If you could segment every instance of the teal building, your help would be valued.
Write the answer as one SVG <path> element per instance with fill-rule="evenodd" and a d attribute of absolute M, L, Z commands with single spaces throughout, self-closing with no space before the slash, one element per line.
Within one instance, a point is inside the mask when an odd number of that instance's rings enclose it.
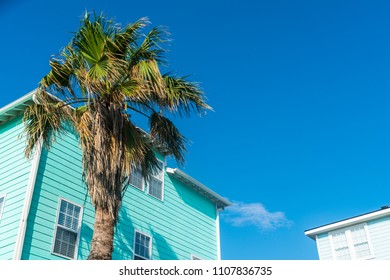
<path fill-rule="evenodd" d="M 35 260 L 86 259 L 89 253 L 93 230 L 94 209 L 91 204 L 87 189 L 82 181 L 81 151 L 77 136 L 70 129 L 67 134 L 58 138 L 50 151 L 41 146 L 37 148 L 32 159 L 27 160 L 24 156 L 24 145 L 22 116 L 26 106 L 35 102 L 33 92 L 0 109 L 0 260 Z M 113 259 L 121 260 L 128 259 L 174 260 L 205 259 L 215 260 L 221 257 L 219 225 L 219 213 L 231 203 L 179 169 L 166 166 L 164 151 L 157 153 L 163 171 L 154 175 L 148 182 L 144 181 L 137 171 L 132 174 L 131 185 L 126 191 L 115 232 Z"/>

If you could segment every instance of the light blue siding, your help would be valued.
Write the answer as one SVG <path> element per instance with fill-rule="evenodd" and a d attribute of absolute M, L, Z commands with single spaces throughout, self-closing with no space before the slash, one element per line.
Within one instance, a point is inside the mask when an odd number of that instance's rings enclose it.
<path fill-rule="evenodd" d="M 380 219 L 368 222 L 367 223 L 369 234 L 373 248 L 373 252 L 375 259 L 388 260 L 390 259 L 390 217 L 385 217 Z"/>
<path fill-rule="evenodd" d="M 123 203 L 127 207 L 122 207 L 115 242 L 115 250 L 113 256 L 114 259 L 131 259 L 133 254 L 134 230 L 138 230 L 152 237 L 153 241 L 152 250 L 152 259 L 191 259 L 191 253 L 205 259 L 217 259 L 216 218 L 216 214 L 215 205 L 210 201 L 193 190 L 175 179 L 169 177 L 165 172 L 164 190 L 165 188 L 164 201 L 161 201 L 136 188 L 130 187 L 125 195 Z"/>
<path fill-rule="evenodd" d="M 20 223 L 21 215 L 31 168 L 31 161 L 27 161 L 24 156 L 24 139 L 18 138 L 22 134 L 23 126 L 21 120 L 21 116 L 0 126 L 0 196 L 6 194 L 6 196 L 2 218 L 0 222 L 0 260 L 12 259 L 19 227 Z"/>
<path fill-rule="evenodd" d="M 216 226 L 216 204 L 180 181 L 164 172 L 164 193 L 162 201 L 148 194 L 147 190 L 142 191 L 130 186 L 124 197 L 118 223 L 115 230 L 113 259 L 133 259 L 134 233 L 137 230 L 148 235 L 152 238 L 152 259 L 190 259 L 192 254 L 203 259 L 217 259 L 218 253 Z M 67 134 L 57 137 L 57 141 L 50 150 L 42 149 L 29 213 L 21 259 L 65 259 L 51 253 L 55 230 L 59 200 L 62 198 L 83 207 L 82 224 L 77 259 L 86 259 L 89 254 L 93 230 L 94 212 L 86 187 L 82 181 L 82 156 L 78 141 L 78 137 L 69 129 Z M 22 134 L 23 126 L 21 115 L 0 125 L 0 196 L 6 195 L 4 210 L 0 224 L 0 259 L 11 259 L 14 253 L 17 235 L 20 225 L 22 211 L 26 196 L 26 190 L 31 174 L 31 160 L 26 160 L 24 153 L 25 141 L 19 138 Z M 157 153 L 157 157 L 164 161 L 164 156 Z"/>
<path fill-rule="evenodd" d="M 373 257 L 372 259 L 385 260 L 390 260 L 390 217 L 388 216 L 386 217 L 378 218 L 371 221 L 366 222 L 368 231 L 368 238 L 371 245 Z M 326 260 L 333 259 L 331 248 L 330 239 L 328 233 L 317 235 L 317 245 L 319 256 L 321 260 Z M 344 228 L 340 228 L 341 231 Z M 345 228 L 349 228 L 349 226 Z"/>
<path fill-rule="evenodd" d="M 59 198 L 64 198 L 76 204 L 83 206 L 83 222 L 80 239 L 80 247 L 78 259 L 85 259 L 88 253 L 82 248 L 88 248 L 91 239 L 91 235 L 89 231 L 93 224 L 93 211 L 87 195 L 87 191 L 82 182 L 81 161 L 81 152 L 78 148 L 78 140 L 76 136 L 68 132 L 65 136 L 58 137 L 57 141 L 49 151 L 43 149 L 39 166 L 27 227 L 22 259 L 64 259 L 51 253 L 52 249 Z"/>
<path fill-rule="evenodd" d="M 216 216 L 215 204 L 189 187 L 174 178 L 170 178 L 165 172 L 164 187 L 164 200 L 162 201 L 148 194 L 146 190 L 142 191 L 130 186 L 125 195 L 120 213 L 119 221 L 115 230 L 113 259 L 133 259 L 134 230 L 138 230 L 152 237 L 152 259 L 190 259 L 192 254 L 205 259 L 217 259 Z M 64 259 L 61 257 L 51 254 L 59 196 L 72 202 L 83 206 L 82 226 L 78 254 L 78 259 L 86 259 L 89 253 L 93 230 L 94 212 L 86 189 L 82 182 L 81 155 L 77 137 L 69 133 L 58 140 L 49 151 L 43 149 L 40 162 L 26 233 L 25 244 L 23 250 L 22 259 Z M 162 155 L 158 155 L 159 159 L 163 159 Z"/>
<path fill-rule="evenodd" d="M 332 254 L 330 241 L 329 236 L 326 232 L 325 234 L 323 234 L 317 235 L 317 244 L 318 252 L 320 260 L 329 260 L 333 259 L 333 255 Z"/>

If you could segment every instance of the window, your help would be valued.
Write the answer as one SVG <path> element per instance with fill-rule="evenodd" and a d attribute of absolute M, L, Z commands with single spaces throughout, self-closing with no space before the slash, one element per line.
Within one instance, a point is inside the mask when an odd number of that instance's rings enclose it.
<path fill-rule="evenodd" d="M 353 246 L 357 259 L 369 257 L 372 255 L 368 240 L 368 238 L 364 226 L 360 226 L 352 229 L 351 230 L 351 234 L 352 238 Z"/>
<path fill-rule="evenodd" d="M 57 217 L 57 221 L 55 231 L 54 242 L 52 250 L 53 254 L 56 254 L 67 258 L 74 259 L 76 258 L 79 236 L 81 225 L 82 207 L 72 203 L 63 199 L 59 199 L 59 207 Z"/>
<path fill-rule="evenodd" d="M 334 233 L 332 236 L 334 249 L 336 257 L 336 259 L 340 260 L 351 259 L 347 238 L 345 232 L 337 232 L 339 233 Z"/>
<path fill-rule="evenodd" d="M 151 258 L 151 237 L 142 233 L 138 231 L 135 231 L 134 244 L 134 260 L 150 260 Z"/>
<path fill-rule="evenodd" d="M 143 190 L 143 180 L 141 171 L 140 167 L 136 167 L 132 172 L 130 176 L 130 184 L 136 188 Z"/>
<path fill-rule="evenodd" d="M 0 222 L 1 220 L 3 211 L 5 200 L 5 195 L 4 195 L 0 197 Z"/>
<path fill-rule="evenodd" d="M 164 170 L 164 164 L 162 161 L 158 161 L 158 167 L 154 174 L 151 175 L 148 184 L 148 193 L 153 196 L 161 200 L 163 200 L 163 190 Z"/>
<path fill-rule="evenodd" d="M 373 253 L 369 241 L 368 233 L 366 224 L 362 224 L 340 230 L 329 233 L 331 240 L 334 255 L 334 259 L 340 260 L 359 259 L 367 259 L 373 257 Z"/>

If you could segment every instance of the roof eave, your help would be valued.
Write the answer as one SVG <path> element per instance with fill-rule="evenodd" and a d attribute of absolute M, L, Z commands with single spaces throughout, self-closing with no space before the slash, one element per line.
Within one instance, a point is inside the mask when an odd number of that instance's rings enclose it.
<path fill-rule="evenodd" d="M 376 219 L 378 219 L 390 215 L 390 208 L 386 208 L 358 216 L 340 221 L 311 229 L 305 231 L 305 235 L 315 240 L 316 236 L 320 234 L 336 230 L 341 228 L 350 226 L 356 224 L 362 223 Z"/>
<path fill-rule="evenodd" d="M 214 202 L 215 202 L 218 209 L 222 209 L 222 210 L 226 207 L 230 206 L 231 204 L 229 201 L 210 189 L 201 183 L 184 172 L 177 168 L 169 168 L 169 166 L 166 170 L 167 173 L 170 174 L 180 181 L 187 185 L 188 185 L 203 194 Z"/>
<path fill-rule="evenodd" d="M 0 109 L 0 125 L 4 124 L 5 123 L 22 114 L 23 114 L 24 111 L 26 107 L 34 102 L 33 97 L 34 94 L 36 90 L 32 91 Z"/>

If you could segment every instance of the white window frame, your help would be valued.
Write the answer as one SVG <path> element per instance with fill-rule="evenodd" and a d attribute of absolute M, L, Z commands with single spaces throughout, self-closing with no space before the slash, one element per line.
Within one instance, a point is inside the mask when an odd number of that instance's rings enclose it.
<path fill-rule="evenodd" d="M 77 259 L 79 245 L 81 228 L 82 223 L 83 211 L 83 206 L 66 199 L 59 196 L 58 203 L 56 217 L 56 221 L 54 229 L 54 233 L 53 238 L 51 252 L 54 256 L 55 255 L 68 259 Z M 62 228 L 66 230 L 71 231 L 77 234 L 77 236 L 75 245 L 75 249 L 73 257 L 66 256 L 56 252 L 54 252 L 54 248 L 57 234 L 57 229 L 58 227 Z M 78 207 L 80 207 L 79 219 L 78 223 L 77 232 L 72 229 L 63 226 L 58 224 L 60 214 L 61 204 L 62 201 L 72 204 Z"/>
<path fill-rule="evenodd" d="M 145 181 L 143 177 L 142 176 L 142 171 L 140 167 L 136 167 L 137 170 L 138 168 L 141 172 L 141 188 L 139 188 L 136 186 L 130 183 L 130 185 L 136 189 L 137 189 L 143 192 L 145 191 Z M 131 173 L 130 176 L 131 178 Z"/>
<path fill-rule="evenodd" d="M 134 232 L 133 249 L 133 260 L 135 260 L 135 257 L 138 257 L 144 260 L 152 260 L 152 244 L 153 244 L 152 240 L 152 236 L 149 235 L 144 233 L 145 232 L 138 231 L 140 230 L 135 230 Z M 144 257 L 139 255 L 135 253 L 136 239 L 136 234 L 138 233 L 145 236 L 149 238 L 149 254 L 150 258 L 148 259 L 144 258 Z"/>
<path fill-rule="evenodd" d="M 0 208 L 0 224 L 1 222 L 3 213 L 6 199 L 6 194 L 3 195 L 2 196 L 1 194 L 0 199 L 3 199 L 3 202 Z"/>
<path fill-rule="evenodd" d="M 329 232 L 329 238 L 331 246 L 332 254 L 334 260 L 337 260 L 336 250 L 335 249 L 333 239 L 333 235 L 342 232 L 344 232 L 347 240 L 348 248 L 351 258 L 351 260 L 358 260 L 356 259 L 364 260 L 371 259 L 375 258 L 374 254 L 371 240 L 369 235 L 367 223 L 362 223 L 364 224 L 359 224 L 347 227 L 342 229 Z M 358 227 L 360 227 L 363 226 L 367 240 L 368 246 L 370 251 L 370 255 L 364 257 L 358 258 L 355 251 L 354 243 L 352 237 L 351 230 Z"/>
<path fill-rule="evenodd" d="M 160 181 L 162 182 L 161 187 L 161 198 L 155 196 L 150 193 L 150 178 L 148 181 L 147 187 L 147 191 L 148 195 L 149 195 L 159 200 L 164 201 L 164 191 L 165 185 L 164 187 L 165 175 L 165 161 L 164 161 L 157 159 L 158 161 L 162 163 L 161 178 L 161 179 L 156 176 L 152 174 L 150 176 L 154 177 L 155 179 Z"/>

